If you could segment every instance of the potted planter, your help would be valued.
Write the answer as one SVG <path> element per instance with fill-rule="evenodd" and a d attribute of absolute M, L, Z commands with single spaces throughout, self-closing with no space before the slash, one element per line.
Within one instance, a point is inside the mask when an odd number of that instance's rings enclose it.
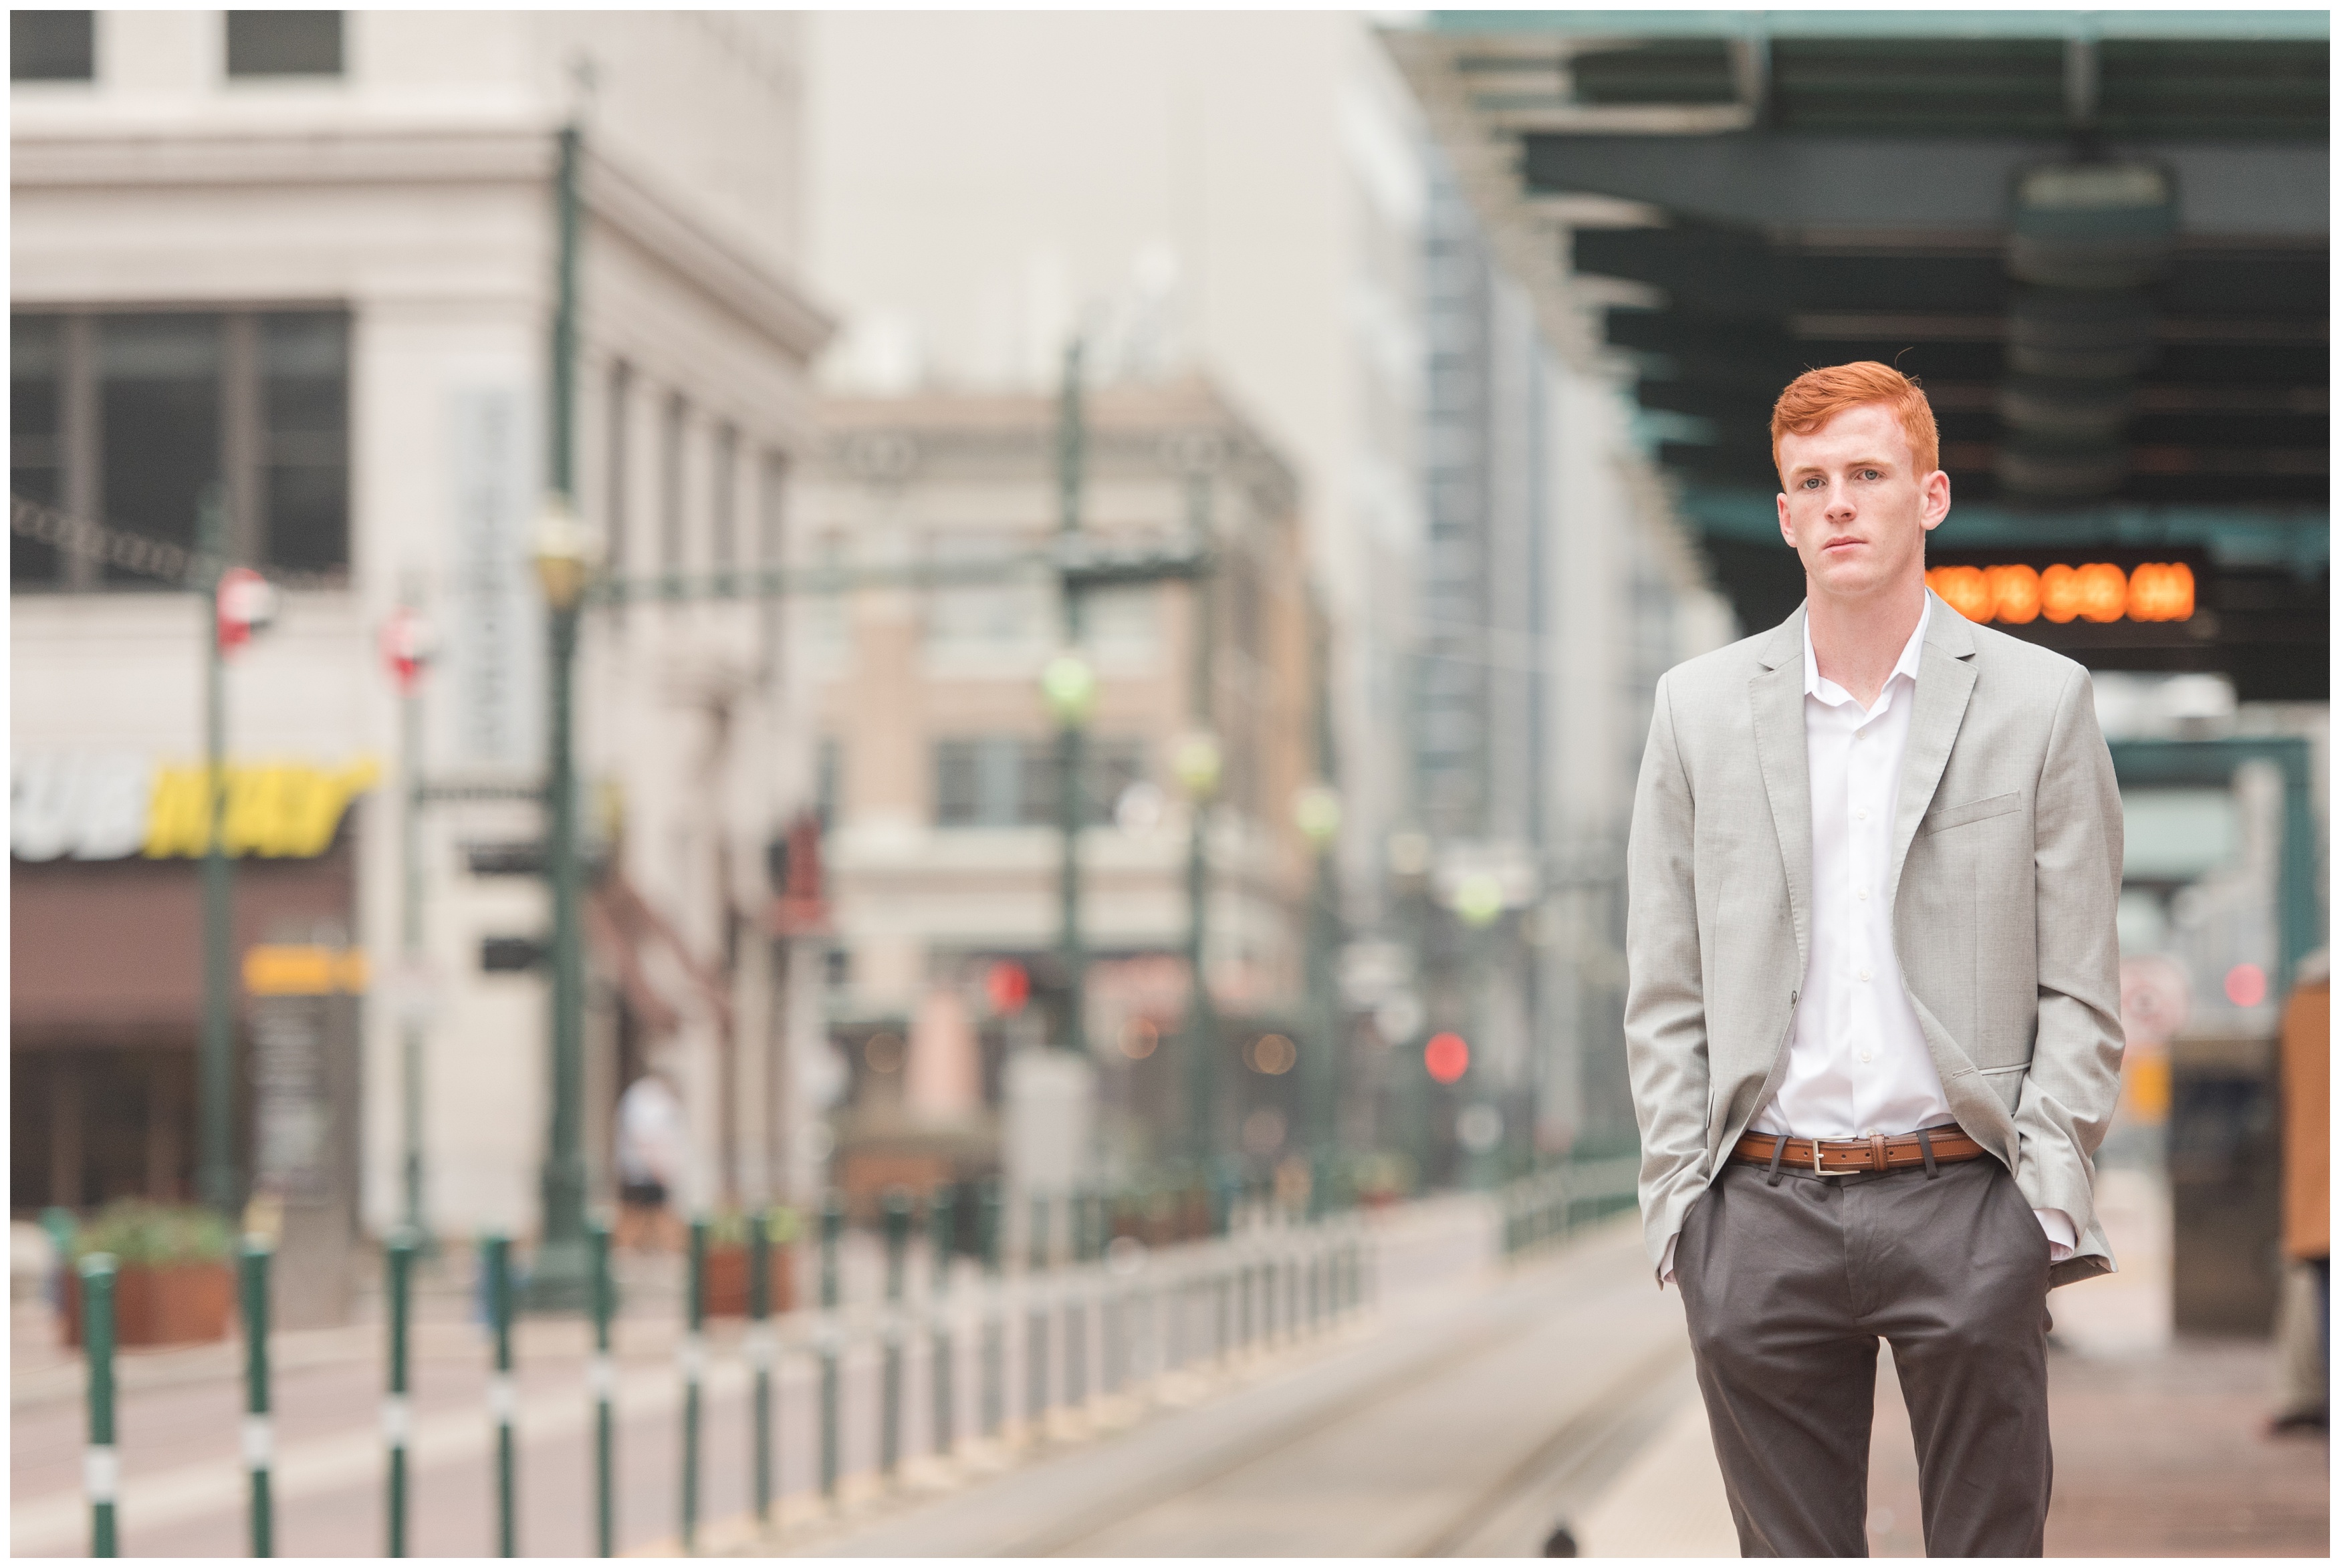
<path fill-rule="evenodd" d="M 127 1347 L 215 1342 L 226 1337 L 235 1302 L 229 1227 L 207 1208 L 170 1207 L 132 1198 L 111 1205 L 74 1237 L 63 1294 L 63 1330 L 68 1346 L 80 1346 L 83 1327 L 79 1258 L 103 1252 L 115 1257 L 115 1326 L 117 1345 Z"/>
<path fill-rule="evenodd" d="M 717 1216 L 710 1223 L 702 1281 L 706 1314 L 710 1317 L 745 1317 L 749 1314 L 750 1269 L 749 1228 L 757 1217 L 730 1213 Z M 768 1211 L 763 1220 L 769 1228 L 769 1307 L 775 1316 L 794 1308 L 792 1244 L 797 1235 L 796 1218 L 792 1209 L 782 1208 Z"/>

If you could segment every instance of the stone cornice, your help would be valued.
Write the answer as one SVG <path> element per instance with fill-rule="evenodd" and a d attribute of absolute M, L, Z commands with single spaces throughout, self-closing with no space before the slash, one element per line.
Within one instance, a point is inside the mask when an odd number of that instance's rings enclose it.
<path fill-rule="evenodd" d="M 505 122 L 476 125 L 234 126 L 134 125 L 69 129 L 16 128 L 11 149 L 12 191 L 20 194 L 79 189 L 120 191 L 395 186 L 545 186 L 553 176 L 555 143 L 543 127 Z M 715 301 L 792 358 L 808 360 L 835 330 L 832 318 L 795 284 L 708 222 L 682 210 L 589 143 L 580 192 L 590 218 Z"/>

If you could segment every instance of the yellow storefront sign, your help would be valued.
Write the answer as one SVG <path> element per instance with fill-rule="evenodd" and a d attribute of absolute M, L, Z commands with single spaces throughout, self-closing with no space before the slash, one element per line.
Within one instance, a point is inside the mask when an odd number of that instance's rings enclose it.
<path fill-rule="evenodd" d="M 264 944 L 247 949 L 243 963 L 244 991 L 253 996 L 312 996 L 340 993 L 357 994 L 364 992 L 369 979 L 366 957 L 362 950 L 304 944 Z"/>
<path fill-rule="evenodd" d="M 294 763 L 231 764 L 224 767 L 225 799 L 222 839 L 227 854 L 303 858 L 321 854 L 330 843 L 350 801 L 377 782 L 381 769 L 374 758 L 362 757 L 337 769 Z M 154 770 L 143 853 L 151 859 L 201 855 L 210 847 L 203 767 L 162 765 Z"/>

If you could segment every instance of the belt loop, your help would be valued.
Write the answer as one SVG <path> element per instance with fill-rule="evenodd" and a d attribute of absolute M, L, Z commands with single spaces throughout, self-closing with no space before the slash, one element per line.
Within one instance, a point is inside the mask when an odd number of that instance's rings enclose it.
<path fill-rule="evenodd" d="M 1883 1135 L 1872 1132 L 1869 1136 L 1870 1155 L 1876 1170 L 1881 1173 L 1887 1171 L 1889 1168 L 1887 1153 L 1886 1139 Z"/>
<path fill-rule="evenodd" d="M 1920 1128 L 1917 1131 L 1927 1179 L 1937 1178 L 1938 1171 L 1930 1135 L 1931 1129 Z"/>
<path fill-rule="evenodd" d="M 1766 1179 L 1768 1186 L 1778 1187 L 1781 1175 L 1780 1166 L 1789 1140 L 1786 1133 L 1775 1136 L 1773 1153 L 1769 1163 Z"/>

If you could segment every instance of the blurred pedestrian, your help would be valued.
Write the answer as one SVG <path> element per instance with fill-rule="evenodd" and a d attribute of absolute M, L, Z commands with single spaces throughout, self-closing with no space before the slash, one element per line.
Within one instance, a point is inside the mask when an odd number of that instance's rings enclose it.
<path fill-rule="evenodd" d="M 2328 1430 L 2330 1302 L 2329 1281 L 2330 1139 L 2330 980 L 2328 954 L 2315 954 L 2304 963 L 2281 1023 L 2282 1159 L 2284 1179 L 2283 1242 L 2287 1264 L 2308 1276 L 2314 1288 L 2299 1290 L 2297 1307 L 2288 1296 L 2278 1328 L 2291 1384 L 2273 1424 L 2276 1429 Z"/>
<path fill-rule="evenodd" d="M 1809 371 L 1784 390 L 1772 416 L 1780 531 L 1805 567 L 1805 604 L 1781 626 L 1671 670 L 1659 684 L 1629 841 L 1627 1047 L 1642 1142 L 1641 1208 L 1658 1279 L 1681 1286 L 1700 1384 L 1743 1553 L 1867 1556 L 1868 1474 L 1879 1337 L 1889 1340 L 1916 1433 L 1929 1555 L 2040 1555 L 2050 1483 L 2046 1366 L 2047 1291 L 2113 1267 L 2092 1204 L 2092 1160 L 2117 1100 L 2122 1042 L 2116 913 L 2122 861 L 2122 809 L 2085 669 L 2061 656 L 1971 623 L 1926 587 L 1925 539 L 1951 507 L 1933 415 L 1914 380 L 1869 361 Z"/>
<path fill-rule="evenodd" d="M 681 1100 L 664 1069 L 653 1067 L 633 1081 L 619 1098 L 614 1154 L 620 1186 L 620 1208 L 615 1240 L 620 1247 L 677 1249 L 680 1244 L 680 1222 L 671 1205 L 688 1166 L 688 1124 Z"/>

